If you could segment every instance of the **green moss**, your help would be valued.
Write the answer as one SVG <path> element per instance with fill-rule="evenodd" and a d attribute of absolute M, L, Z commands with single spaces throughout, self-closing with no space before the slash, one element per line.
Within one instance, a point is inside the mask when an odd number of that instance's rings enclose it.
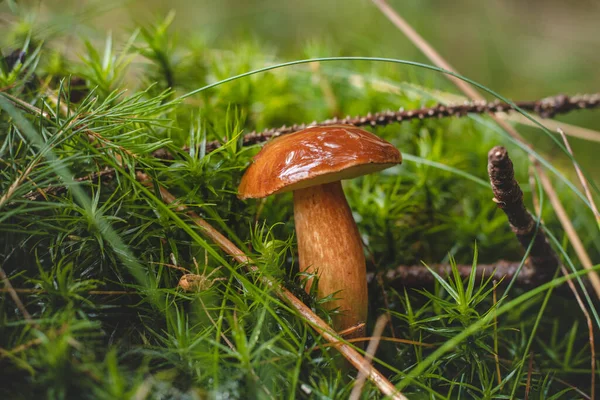
<path fill-rule="evenodd" d="M 27 322 L 7 292 L 0 294 L 0 396 L 15 398 L 271 398 L 347 398 L 356 373 L 339 371 L 338 353 L 258 280 L 259 273 L 277 278 L 327 320 L 330 316 L 318 299 L 304 293 L 297 269 L 290 194 L 244 203 L 235 196 L 240 176 L 260 146 L 242 147 L 240 137 L 251 130 L 328 118 L 337 111 L 352 115 L 403 107 L 409 109 L 434 104 L 439 77 L 430 70 L 381 63 L 341 61 L 321 64 L 317 73 L 307 64 L 257 74 L 187 96 L 201 86 L 282 61 L 273 48 L 256 38 L 243 37 L 223 51 L 192 35 L 176 35 L 171 20 L 141 27 L 129 36 L 109 35 L 103 44 L 84 35 L 76 43 L 86 49 L 78 60 L 68 60 L 61 50 L 68 39 L 59 35 L 50 40 L 27 24 L 24 10 L 11 2 L 16 21 L 1 30 L 10 49 L 27 48 L 27 55 L 14 67 L 4 66 L 1 73 L 0 162 L 0 230 L 0 264 L 15 288 L 34 290 L 19 295 L 34 320 Z M 412 398 L 524 396 L 527 386 L 531 397 L 576 396 L 572 386 L 589 392 L 590 354 L 585 324 L 574 299 L 543 291 L 529 299 L 515 287 L 506 300 L 523 299 L 492 322 L 483 324 L 463 342 L 455 337 L 497 310 L 492 282 L 463 281 L 454 276 L 427 289 L 399 291 L 372 285 L 370 333 L 375 317 L 389 308 L 393 321 L 384 334 L 416 343 L 381 342 L 376 365 L 393 383 L 405 385 L 407 374 L 420 366 L 425 370 L 403 389 Z M 378 174 L 346 182 L 344 188 L 366 246 L 371 270 L 384 271 L 401 264 L 471 262 L 477 246 L 479 262 L 519 258 L 523 255 L 504 217 L 492 201 L 486 173 L 487 151 L 496 144 L 508 145 L 520 182 L 527 183 L 528 156 L 491 128 L 487 117 L 405 122 L 372 130 L 396 145 L 406 155 L 404 164 Z M 251 276 L 214 245 L 201 239 L 202 232 L 184 215 L 161 203 L 157 187 L 144 188 L 135 178 L 135 170 L 144 171 L 252 256 L 260 270 Z M 594 260 L 599 258 L 598 229 L 591 215 L 573 191 L 557 179 L 557 189 Z M 176 287 L 182 274 L 205 272 L 218 279 L 199 293 L 187 293 Z M 342 51 L 325 39 L 286 53 L 299 60 L 309 55 L 328 56 Z M 105 167 L 117 169 L 108 179 L 96 177 L 31 200 L 28 195 L 49 187 L 62 187 L 70 179 L 102 171 Z M 542 198 L 544 222 L 560 240 L 563 235 L 547 200 Z M 174 159 L 158 160 L 152 152 L 167 147 Z M 446 343 L 452 349 L 436 360 L 427 357 Z M 362 398 L 382 397 L 374 386 L 367 384 Z M 215 152 L 206 152 L 206 143 L 217 139 L 224 144 Z M 29 105 L 18 111 L 10 100 L 16 98 Z M 534 354 L 533 370 L 527 370 L 530 354 Z M 327 99 L 326 84 L 335 98 Z M 531 194 L 523 184 L 529 205 Z"/>

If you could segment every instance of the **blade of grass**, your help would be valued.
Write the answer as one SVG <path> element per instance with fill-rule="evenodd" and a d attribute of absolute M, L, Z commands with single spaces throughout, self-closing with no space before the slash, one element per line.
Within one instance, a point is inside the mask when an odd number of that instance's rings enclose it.
<path fill-rule="evenodd" d="M 373 333 L 366 350 L 365 359 L 371 365 L 373 357 L 377 350 L 383 331 L 390 320 L 389 314 L 382 314 L 377 320 L 374 328 Z M 359 400 L 362 392 L 363 387 L 367 377 L 361 370 L 356 379 L 351 393 L 349 399 L 352 400 Z"/>
<path fill-rule="evenodd" d="M 430 46 L 428 42 L 423 39 L 385 0 L 372 0 L 373 2 L 389 20 L 409 38 L 423 53 L 427 57 L 436 65 L 443 69 L 450 71 L 455 71 L 455 69 Z M 476 100 L 484 100 L 470 85 L 454 76 L 448 78 L 464 93 L 470 98 Z"/>
<path fill-rule="evenodd" d="M 371 86 L 375 90 L 387 93 L 400 94 L 407 91 L 436 100 L 445 105 L 463 104 L 467 97 L 458 94 L 422 87 L 416 84 L 403 82 L 399 83 L 389 81 L 377 76 L 364 76 L 342 70 L 336 70 L 333 74 L 344 78 L 358 87 L 364 87 L 367 81 Z M 544 119 L 534 114 L 532 114 L 530 119 L 518 113 L 506 113 L 500 112 L 495 115 L 501 118 L 521 124 L 538 128 L 544 125 L 551 131 L 555 131 L 559 127 L 565 131 L 567 135 L 590 141 L 600 142 L 600 132 L 590 129 L 550 119 Z"/>
<path fill-rule="evenodd" d="M 444 355 L 454 349 L 467 338 L 481 330 L 484 326 L 492 321 L 495 315 L 500 316 L 549 289 L 554 288 L 564 283 L 568 280 L 586 275 L 590 272 L 586 270 L 579 270 L 566 276 L 557 278 L 553 280 L 527 292 L 513 300 L 507 302 L 498 309 L 497 313 L 488 313 L 476 322 L 468 326 L 458 334 L 442 344 L 439 348 L 434 351 L 426 358 L 413 368 L 398 385 L 398 389 L 401 390 L 409 385 L 415 377 L 419 376 Z M 593 271 L 600 271 L 600 264 L 593 266 Z"/>
<path fill-rule="evenodd" d="M 596 362 L 595 343 L 593 323 L 585 304 L 576 288 L 574 282 L 568 279 L 567 283 L 585 317 L 588 328 L 588 333 L 590 346 L 591 366 L 591 389 L 590 398 L 595 399 L 595 372 Z M 534 179 L 530 179 L 531 191 L 534 196 L 534 205 L 536 214 L 541 215 L 541 207 L 540 203 L 537 199 L 536 193 L 537 181 Z M 568 276 L 568 271 L 563 264 L 561 266 L 561 271 L 564 276 Z M 590 301 L 590 307 L 594 307 Z M 562 138 L 566 141 L 566 137 Z"/>
<path fill-rule="evenodd" d="M 500 368 L 499 356 L 498 335 L 498 330 L 497 307 L 497 299 L 496 280 L 494 280 L 493 298 L 494 318 L 493 322 L 494 328 L 493 338 L 494 346 L 494 356 L 496 371 L 498 382 L 498 384 L 501 388 L 502 384 L 502 376 Z"/>
<path fill-rule="evenodd" d="M 590 204 L 598 225 L 600 229 L 600 213 L 599 213 L 591 193 L 587 181 L 582 172 L 577 162 L 573 162 L 574 167 L 576 171 L 582 186 Z M 573 158 L 574 160 L 574 154 L 567 138 L 564 131 L 560 127 L 557 130 L 561 136 L 565 145 L 565 146 Z"/>
<path fill-rule="evenodd" d="M 576 272 L 581 271 L 577 269 L 573 263 L 557 238 L 546 228 L 542 226 L 545 232 L 548 237 L 554 244 L 556 248 L 571 271 Z M 575 275 L 578 283 L 589 306 L 589 310 L 594 317 L 595 323 L 596 321 L 596 326 L 600 328 L 600 316 L 590 297 L 588 292 L 584 288 L 584 284 L 579 275 Z"/>
<path fill-rule="evenodd" d="M 600 132 L 590 129 L 554 120 L 544 120 L 543 123 L 551 130 L 563 129 L 570 136 L 575 137 L 589 141 L 600 142 Z M 523 117 L 521 114 L 500 114 L 499 117 L 507 120 L 516 122 L 523 125 L 537 127 L 537 124 L 532 123 L 529 119 Z M 540 124 L 542 120 L 538 117 L 534 117 Z"/>
<path fill-rule="evenodd" d="M 576 299 L 578 304 L 584 315 L 588 328 L 588 332 L 590 348 L 591 364 L 591 385 L 590 398 L 593 400 L 595 397 L 595 379 L 596 371 L 595 373 L 596 364 L 595 341 L 593 324 L 590 315 L 573 282 L 571 280 L 567 281 L 567 282 Z M 568 276 L 568 270 L 563 266 L 561 266 L 561 270 L 564 276 Z"/>
<path fill-rule="evenodd" d="M 539 165 L 534 165 L 535 168 L 543 187 L 546 192 L 556 214 L 570 240 L 573 247 L 581 263 L 586 270 L 591 271 L 589 278 L 598 298 L 600 298 L 600 276 L 592 270 L 592 262 L 580 239 L 555 190 L 548 177 L 544 172 Z"/>
<path fill-rule="evenodd" d="M 542 304 L 539 310 L 530 335 L 527 343 L 523 352 L 523 357 L 517 369 L 517 376 L 520 377 L 524 366 L 524 361 L 530 353 L 530 349 L 531 347 L 543 315 L 546 309 L 554 288 L 550 287 L 545 296 Z M 511 394 L 511 398 L 516 398 L 516 392 L 520 383 L 520 379 L 515 379 Z"/>
<path fill-rule="evenodd" d="M 488 188 L 490 187 L 490 183 L 474 175 L 456 168 L 440 163 L 402 152 L 403 160 L 411 161 L 417 164 L 421 164 L 431 166 L 440 170 L 455 174 L 462 177 L 467 179 L 484 187 Z"/>

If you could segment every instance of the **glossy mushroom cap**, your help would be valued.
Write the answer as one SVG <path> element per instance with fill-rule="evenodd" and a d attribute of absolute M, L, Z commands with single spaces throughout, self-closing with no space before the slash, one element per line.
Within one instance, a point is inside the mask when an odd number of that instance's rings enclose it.
<path fill-rule="evenodd" d="M 254 157 L 252 165 L 247 170 L 240 183 L 238 195 L 240 199 L 265 197 L 276 193 L 280 193 L 356 177 L 388 168 L 402 162 L 400 153 L 393 145 L 371 133 L 350 125 L 332 125 L 311 127 L 295 133 L 282 136 L 266 144 L 260 152 Z"/>

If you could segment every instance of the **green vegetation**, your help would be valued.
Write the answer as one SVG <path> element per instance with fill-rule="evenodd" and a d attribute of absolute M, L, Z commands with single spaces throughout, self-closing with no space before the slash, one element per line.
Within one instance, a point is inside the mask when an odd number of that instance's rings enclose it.
<path fill-rule="evenodd" d="M 312 41 L 278 56 L 266 41 L 242 34 L 224 50 L 199 35 L 179 35 L 171 14 L 155 23 L 142 23 L 126 35 L 108 33 L 101 42 L 81 32 L 78 59 L 62 50 L 74 39 L 35 26 L 28 7 L 9 1 L 4 5 L 11 22 L 1 27 L 4 61 L 0 73 L 0 264 L 14 288 L 30 290 L 18 293 L 31 317 L 26 319 L 7 290 L 0 294 L 0 398 L 151 398 L 348 398 L 357 371 L 340 368 L 341 356 L 258 279 L 264 275 L 277 279 L 329 322 L 324 300 L 304 293 L 296 259 L 291 194 L 273 196 L 264 201 L 241 201 L 235 196 L 241 175 L 260 146 L 241 146 L 242 135 L 251 131 L 329 118 L 338 113 L 358 115 L 389 109 L 414 109 L 438 104 L 441 73 L 414 65 L 360 60 L 340 60 L 278 68 L 217 85 L 211 84 L 243 73 L 292 60 L 340 55 L 340 48 L 331 43 Z M 571 292 L 554 290 L 564 278 L 530 291 L 513 284 L 509 292 L 489 280 L 461 279 L 456 273 L 425 289 L 401 289 L 371 284 L 369 333 L 378 315 L 389 310 L 392 319 L 383 336 L 414 341 L 410 345 L 382 339 L 373 364 L 410 398 L 525 398 L 579 398 L 590 391 L 591 355 L 586 322 Z M 401 264 L 472 263 L 523 259 L 523 252 L 492 198 L 486 172 L 488 150 L 499 143 L 508 147 L 529 206 L 528 154 L 484 115 L 461 118 L 420 120 L 371 129 L 400 149 L 405 156 L 403 165 L 344 183 L 344 189 L 366 246 L 370 270 L 383 272 Z M 600 260 L 600 235 L 592 214 L 570 181 L 574 176 L 561 147 L 547 139 L 554 153 L 540 153 L 545 163 L 562 171 L 560 176 L 553 175 L 555 186 L 592 259 Z M 259 271 L 249 273 L 204 237 L 187 215 L 160 201 L 159 183 L 255 259 Z M 545 195 L 540 191 L 541 216 L 566 266 L 581 268 Z M 200 290 L 186 293 L 177 285 L 183 273 L 212 274 Z M 383 398 L 375 386 L 367 382 L 361 398 Z M 147 188 L 135 178 L 138 170 L 151 176 L 155 185 Z M 116 169 L 107 177 L 95 176 L 77 183 L 72 180 L 105 170 Z M 152 153 L 167 148 L 173 159 L 157 159 Z M 221 140 L 220 149 L 208 153 L 206 143 Z M 596 334 L 600 323 L 592 314 Z"/>

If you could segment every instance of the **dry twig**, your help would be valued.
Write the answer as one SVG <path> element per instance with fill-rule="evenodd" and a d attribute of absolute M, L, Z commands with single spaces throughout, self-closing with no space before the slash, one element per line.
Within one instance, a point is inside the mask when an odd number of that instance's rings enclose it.
<path fill-rule="evenodd" d="M 260 132 L 253 131 L 243 136 L 243 144 L 247 146 L 261 143 L 276 137 L 298 131 L 310 126 L 324 126 L 340 124 L 359 126 L 383 126 L 404 121 L 451 117 L 462 117 L 468 114 L 505 113 L 515 109 L 510 104 L 497 101 L 490 102 L 480 99 L 476 101 L 453 105 L 439 104 L 435 106 L 412 110 L 385 111 L 367 115 L 341 118 L 336 117 L 319 122 L 306 123 L 267 129 Z M 590 109 L 600 107 L 600 93 L 571 96 L 559 95 L 535 101 L 522 101 L 514 103 L 521 109 L 537 113 L 544 117 L 552 117 L 558 114 L 570 112 L 577 109 Z M 206 152 L 214 151 L 221 146 L 221 141 L 213 141 L 206 144 Z M 162 149 L 155 152 L 154 155 L 159 158 L 169 158 L 168 153 Z"/>
<path fill-rule="evenodd" d="M 0 359 L 11 356 L 20 352 L 22 352 L 34 346 L 41 345 L 44 341 L 44 339 L 38 337 L 27 342 L 17 346 L 9 350 L 4 349 L 0 348 Z M 45 335 L 47 336 L 58 336 L 63 334 L 67 329 L 67 325 L 63 325 L 60 329 L 56 331 L 52 330 Z"/>
<path fill-rule="evenodd" d="M 507 151 L 504 147 L 496 146 L 488 154 L 488 172 L 494 195 L 494 201 L 506 214 L 512 229 L 523 248 L 527 249 L 532 241 L 529 261 L 534 270 L 536 275 L 541 276 L 541 280 L 547 280 L 553 275 L 559 265 L 558 258 L 548 242 L 545 235 L 526 208 L 523 202 L 523 194 L 514 176 L 514 168 Z"/>
<path fill-rule="evenodd" d="M 41 157 L 29 164 L 29 165 L 13 183 L 9 187 L 5 193 L 0 197 L 0 208 L 11 198 L 14 193 L 24 180 L 28 179 L 35 166 L 41 161 Z"/>
<path fill-rule="evenodd" d="M 377 279 L 382 279 L 387 285 L 412 287 L 417 286 L 426 286 L 435 283 L 435 277 L 424 266 L 420 265 L 409 266 L 407 265 L 401 265 L 383 272 L 367 274 L 367 279 L 370 283 Z M 481 264 L 477 265 L 476 276 L 478 281 L 479 279 L 493 277 L 494 280 L 506 282 L 513 278 L 521 263 L 519 262 L 500 260 L 491 264 Z M 518 282 L 525 286 L 533 286 L 546 283 L 537 278 L 534 268 L 526 264 L 517 277 Z M 452 272 L 452 268 L 450 264 L 434 264 L 428 266 L 442 277 L 451 276 Z M 467 277 L 471 274 L 472 264 L 458 264 L 456 266 L 461 277 Z"/>
<path fill-rule="evenodd" d="M 451 65 L 435 51 L 435 49 L 426 42 L 385 0 L 372 0 L 373 2 L 389 20 L 409 38 L 434 64 L 443 69 L 450 71 L 454 71 Z M 472 99 L 477 99 L 479 96 L 477 92 L 467 83 L 453 76 L 447 77 L 465 94 Z"/>
<path fill-rule="evenodd" d="M 500 368 L 499 356 L 498 335 L 498 327 L 497 304 L 498 303 L 497 296 L 497 288 L 496 286 L 497 282 L 495 279 L 493 282 L 494 286 L 492 291 L 493 295 L 494 320 L 493 322 L 494 330 L 494 353 L 493 353 L 496 369 L 496 373 L 498 381 L 498 385 L 502 388 L 502 376 Z"/>
<path fill-rule="evenodd" d="M 35 192 L 31 192 L 26 195 L 25 198 L 32 201 L 38 200 L 42 198 L 46 198 L 47 195 L 52 195 L 56 196 L 63 193 L 67 190 L 67 185 L 52 185 L 54 186 L 49 186 L 43 189 L 39 189 Z M 74 182 L 91 182 L 99 179 L 101 181 L 107 181 L 113 179 L 115 175 L 116 171 L 112 168 L 105 167 L 105 168 L 101 170 L 85 176 L 74 179 Z"/>
<path fill-rule="evenodd" d="M 507 215 L 512 228 L 524 249 L 528 249 L 529 243 L 533 240 L 529 259 L 532 265 L 533 275 L 547 281 L 552 276 L 556 267 L 560 265 L 562 273 L 566 276 L 569 274 L 566 268 L 560 263 L 556 254 L 546 240 L 544 232 L 538 227 L 536 232 L 536 225 L 531 215 L 526 209 L 523 202 L 523 194 L 514 176 L 514 171 L 512 163 L 505 148 L 498 146 L 489 151 L 488 158 L 488 171 L 493 191 L 495 196 L 494 200 Z M 581 309 L 587 322 L 591 357 L 591 399 L 595 398 L 595 344 L 592 320 L 573 282 L 569 279 L 567 282 Z M 527 388 L 529 387 L 532 365 L 532 360 L 530 359 Z"/>
<path fill-rule="evenodd" d="M 589 271 L 589 279 L 599 299 L 600 297 L 600 278 L 597 273 L 593 268 L 593 264 L 579 237 L 574 228 L 570 219 L 565 210 L 548 177 L 545 173 L 540 173 L 542 170 L 539 165 L 535 167 L 543 187 L 546 192 L 556 214 L 571 242 L 571 244 L 584 268 Z"/>
<path fill-rule="evenodd" d="M 381 315 L 377 320 L 373 332 L 371 339 L 368 344 L 365 356 L 365 361 L 370 365 L 379 345 L 383 331 L 390 320 L 390 316 L 386 313 Z M 349 398 L 351 400 L 359 400 L 361 396 L 362 390 L 367 377 L 362 371 L 359 371 Z"/>
<path fill-rule="evenodd" d="M 531 386 L 531 380 L 533 369 L 533 352 L 530 352 L 527 377 L 525 388 L 525 395 L 524 400 L 528 400 Z"/>
<path fill-rule="evenodd" d="M 386 395 L 396 399 L 406 399 L 382 374 L 365 361 L 358 351 L 346 343 L 341 341 L 337 333 L 291 292 L 266 276 L 262 276 L 261 281 L 273 290 L 277 296 L 299 313 L 323 338 L 329 342 L 353 365 L 360 371 L 364 372 L 375 385 Z M 256 271 L 257 269 L 252 260 L 247 256 L 229 240 L 193 211 L 188 210 L 186 206 L 180 204 L 175 207 L 177 211 L 186 213 L 194 223 L 202 229 L 202 233 L 209 238 L 239 263 L 245 265 L 251 271 Z M 159 188 L 163 201 L 168 204 L 177 204 L 176 198 L 161 185 Z M 153 186 L 149 176 L 141 172 L 137 172 L 137 178 L 142 184 Z"/>
<path fill-rule="evenodd" d="M 0 266 L 0 278 L 3 282 L 5 286 L 6 291 L 8 292 L 15 303 L 17 307 L 23 316 L 28 322 L 32 322 L 32 316 L 27 310 L 25 306 L 20 299 L 17 293 L 13 287 L 9 279 L 4 270 Z"/>
<path fill-rule="evenodd" d="M 346 124 L 358 126 L 384 126 L 389 124 L 418 119 L 453 117 L 461 117 L 471 113 L 506 112 L 512 110 L 512 106 L 506 103 L 479 101 L 455 105 L 447 105 L 439 104 L 435 106 L 412 110 L 387 111 L 359 116 L 340 118 L 333 118 L 322 121 L 268 129 L 261 132 L 251 132 L 242 138 L 244 146 L 258 144 L 279 136 L 297 131 L 312 125 L 324 126 L 338 124 Z M 583 108 L 588 109 L 600 106 L 600 94 L 588 94 L 572 96 L 559 95 L 536 101 L 528 101 L 516 102 L 517 106 L 525 110 L 540 113 L 540 115 L 553 116 L 560 113 L 564 113 Z M 57 195 L 67 190 L 65 185 L 55 185 L 29 193 L 24 197 L 29 200 L 38 200 L 48 195 Z M 115 173 L 114 169 L 106 168 L 102 170 L 76 179 L 75 182 L 86 182 L 98 179 L 109 180 L 113 178 Z M 163 159 L 172 159 L 173 155 L 165 149 L 159 149 L 152 154 L 156 157 Z M 216 151 L 223 143 L 219 141 L 211 141 L 206 144 L 206 152 Z"/>
<path fill-rule="evenodd" d="M 600 228 L 600 214 L 597 208 L 591 193 L 587 180 L 583 174 L 577 162 L 574 161 L 573 164 L 585 194 L 590 204 L 593 213 Z M 558 128 L 557 130 L 562 138 L 566 148 L 570 155 L 574 158 L 574 154 L 571 147 L 566 135 L 562 129 Z"/>

